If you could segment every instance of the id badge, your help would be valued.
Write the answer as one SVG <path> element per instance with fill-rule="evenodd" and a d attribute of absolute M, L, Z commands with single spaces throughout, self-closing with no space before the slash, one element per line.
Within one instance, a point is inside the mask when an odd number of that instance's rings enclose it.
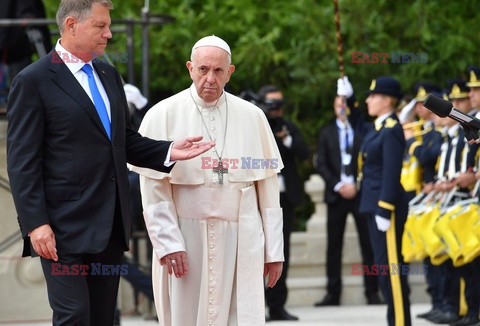
<path fill-rule="evenodd" d="M 352 155 L 347 153 L 343 153 L 342 156 L 342 164 L 345 166 L 350 165 L 350 164 L 352 160 Z"/>

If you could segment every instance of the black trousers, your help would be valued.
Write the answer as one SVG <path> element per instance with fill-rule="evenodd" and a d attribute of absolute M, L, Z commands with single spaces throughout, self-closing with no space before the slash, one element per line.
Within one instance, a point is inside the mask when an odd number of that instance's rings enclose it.
<path fill-rule="evenodd" d="M 442 310 L 444 305 L 444 293 L 445 273 L 445 263 L 437 266 L 432 264 L 429 257 L 424 259 L 424 263 L 428 271 L 426 274 L 427 287 L 427 291 L 430 295 L 432 299 L 432 305 L 433 309 Z"/>
<path fill-rule="evenodd" d="M 116 213 L 110 239 L 105 249 L 98 253 L 71 254 L 58 252 L 58 262 L 41 258 L 42 269 L 46 280 L 49 302 L 53 311 L 52 326 L 66 326 L 70 325 L 81 326 L 108 326 L 113 325 L 114 312 L 116 304 L 120 274 L 129 271 L 125 267 L 115 270 L 115 266 L 121 266 L 124 253 L 124 244 L 122 227 L 120 217 Z M 98 268 L 93 271 L 93 265 Z"/>
<path fill-rule="evenodd" d="M 341 278 L 342 272 L 342 254 L 345 228 L 347 219 L 349 213 L 353 214 L 357 230 L 362 257 L 362 264 L 370 266 L 373 264 L 373 255 L 368 232 L 367 217 L 361 215 L 358 211 L 358 200 L 349 200 L 341 198 L 334 203 L 328 204 L 327 211 L 327 279 L 328 277 L 327 290 L 328 294 L 336 298 L 340 298 L 342 287 L 342 282 Z M 364 275 L 365 296 L 378 293 L 378 284 L 376 275 Z"/>
<path fill-rule="evenodd" d="M 280 197 L 280 202 L 283 213 L 283 227 L 284 249 L 284 261 L 282 273 L 276 284 L 273 288 L 266 288 L 265 294 L 266 298 L 266 303 L 270 311 L 273 311 L 283 309 L 288 297 L 288 291 L 286 281 L 289 267 L 290 245 L 290 236 L 293 228 L 294 214 L 294 207 L 288 202 L 283 192 Z"/>
<path fill-rule="evenodd" d="M 408 275 L 402 271 L 401 266 L 405 264 L 401 252 L 401 243 L 407 214 L 407 210 L 403 209 L 400 213 L 396 212 L 395 221 L 395 233 L 392 240 L 387 238 L 393 233 L 379 231 L 376 224 L 373 213 L 368 219 L 368 225 L 372 248 L 374 253 L 374 264 L 391 267 L 392 263 L 398 264 L 399 270 L 395 271 L 391 270 L 379 273 L 378 278 L 381 290 L 387 306 L 387 320 L 389 326 L 411 326 L 410 304 L 409 297 Z M 398 324 L 396 321 L 399 317 L 403 322 Z M 393 229 L 391 224 L 390 229 Z"/>

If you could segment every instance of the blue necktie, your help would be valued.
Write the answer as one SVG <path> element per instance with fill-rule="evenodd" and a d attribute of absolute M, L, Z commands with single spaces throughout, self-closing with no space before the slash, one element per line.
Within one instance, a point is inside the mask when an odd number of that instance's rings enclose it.
<path fill-rule="evenodd" d="M 105 104 L 98 89 L 93 73 L 92 68 L 89 64 L 85 64 L 81 69 L 83 71 L 87 74 L 88 78 L 88 82 L 93 100 L 95 107 L 110 140 L 111 138 L 111 129 L 110 122 Z"/>

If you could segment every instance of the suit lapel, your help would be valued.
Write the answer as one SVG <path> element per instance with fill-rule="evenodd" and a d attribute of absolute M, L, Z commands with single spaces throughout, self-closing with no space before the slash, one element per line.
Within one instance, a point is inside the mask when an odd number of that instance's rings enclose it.
<path fill-rule="evenodd" d="M 341 153 L 339 137 L 340 136 L 339 131 L 340 131 L 336 122 L 337 121 L 335 121 L 332 127 L 332 131 L 330 134 L 332 135 L 333 147 L 334 153 L 332 153 L 333 156 L 337 162 L 337 164 L 340 168 L 341 160 Z"/>
<path fill-rule="evenodd" d="M 79 104 L 81 108 L 85 110 L 92 119 L 97 126 L 97 127 L 101 129 L 106 137 L 108 137 L 104 128 L 94 105 L 90 98 L 78 82 L 71 72 L 63 62 L 53 62 L 51 59 L 50 62 L 49 69 L 55 73 L 52 79 L 60 88 L 64 90 L 66 94 L 72 98 Z"/>

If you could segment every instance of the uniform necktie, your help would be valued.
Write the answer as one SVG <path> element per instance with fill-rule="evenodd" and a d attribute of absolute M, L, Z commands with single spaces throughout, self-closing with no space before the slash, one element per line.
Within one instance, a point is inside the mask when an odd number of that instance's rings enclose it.
<path fill-rule="evenodd" d="M 89 64 L 85 64 L 81 69 L 83 71 L 87 74 L 88 78 L 88 82 L 94 104 L 101 121 L 110 140 L 111 138 L 111 129 L 110 122 L 105 104 L 98 89 L 93 73 L 92 68 Z"/>

